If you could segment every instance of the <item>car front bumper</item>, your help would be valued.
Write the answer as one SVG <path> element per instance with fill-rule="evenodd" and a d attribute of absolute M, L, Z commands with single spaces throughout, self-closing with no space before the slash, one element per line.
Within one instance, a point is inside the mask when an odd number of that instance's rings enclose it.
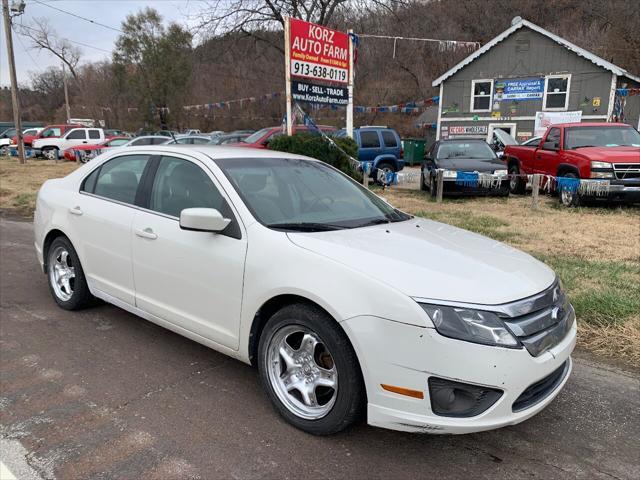
<path fill-rule="evenodd" d="M 563 340 L 552 349 L 536 357 L 531 356 L 526 349 L 512 349 L 480 345 L 447 338 L 439 334 L 432 328 L 422 328 L 370 316 L 360 316 L 341 322 L 359 357 L 367 391 L 368 403 L 368 424 L 375 426 L 402 431 L 441 434 L 463 434 L 493 429 L 522 422 L 544 409 L 562 389 L 571 372 L 570 355 L 575 346 L 577 328 L 575 322 Z M 428 384 L 431 376 L 502 390 L 503 394 L 492 406 L 478 416 L 461 418 L 440 416 L 432 412 Z M 562 377 L 531 406 L 514 412 L 512 405 L 528 387 L 548 377 L 565 364 L 566 368 Z M 383 390 L 382 383 L 423 392 L 423 400 Z"/>

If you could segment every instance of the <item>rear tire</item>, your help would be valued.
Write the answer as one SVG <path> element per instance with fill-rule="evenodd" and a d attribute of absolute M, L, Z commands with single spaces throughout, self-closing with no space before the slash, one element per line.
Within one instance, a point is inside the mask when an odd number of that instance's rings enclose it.
<path fill-rule="evenodd" d="M 427 189 L 425 182 L 424 171 L 421 171 L 420 180 L 420 190 L 422 191 L 426 191 Z"/>
<path fill-rule="evenodd" d="M 95 299 L 91 294 L 77 253 L 68 238 L 61 236 L 54 239 L 46 252 L 47 257 L 47 274 L 49 289 L 56 303 L 62 308 L 68 310 L 79 310 L 92 305 Z"/>
<path fill-rule="evenodd" d="M 511 194 L 517 195 L 521 195 L 525 193 L 526 186 L 526 182 L 520 176 L 520 170 L 518 165 L 514 164 L 509 167 L 508 172 L 510 176 L 509 181 L 509 190 Z"/>
<path fill-rule="evenodd" d="M 336 433 L 350 426 L 360 418 L 366 404 L 365 390 L 358 359 L 345 333 L 333 318 L 318 307 L 304 304 L 294 304 L 284 307 L 269 319 L 259 339 L 258 356 L 258 366 L 262 384 L 274 407 L 285 420 L 297 428 L 315 435 L 327 435 Z"/>
<path fill-rule="evenodd" d="M 429 189 L 431 197 L 435 199 L 437 196 L 437 181 L 433 174 L 430 174 L 430 184 Z"/>
<path fill-rule="evenodd" d="M 395 170 L 392 164 L 385 162 L 381 162 L 383 163 L 380 163 L 375 171 L 375 180 L 379 185 L 386 186 L 390 184 L 386 182 L 386 177 L 387 173 L 391 173 L 395 172 Z M 385 180 L 381 181 L 378 177 L 380 171 L 386 172 L 385 173 Z"/>
<path fill-rule="evenodd" d="M 47 159 L 51 160 L 55 160 L 59 157 L 58 152 L 58 148 L 56 147 L 44 147 L 42 150 L 42 155 Z"/>

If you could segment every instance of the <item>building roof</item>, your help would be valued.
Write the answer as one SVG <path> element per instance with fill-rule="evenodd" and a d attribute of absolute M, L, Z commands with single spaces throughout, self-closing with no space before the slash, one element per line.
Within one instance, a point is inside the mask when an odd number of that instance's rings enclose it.
<path fill-rule="evenodd" d="M 482 55 L 515 32 L 524 27 L 526 27 L 543 35 L 602 68 L 610 71 L 618 76 L 624 76 L 640 83 L 640 77 L 631 74 L 624 69 L 611 63 L 596 55 L 526 20 L 516 17 L 512 23 L 512 26 L 474 52 L 441 76 L 432 82 L 432 86 L 437 86 Z"/>

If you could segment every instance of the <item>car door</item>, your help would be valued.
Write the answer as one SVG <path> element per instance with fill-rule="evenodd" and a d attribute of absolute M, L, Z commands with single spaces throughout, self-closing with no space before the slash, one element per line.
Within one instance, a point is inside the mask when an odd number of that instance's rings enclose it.
<path fill-rule="evenodd" d="M 88 143 L 87 138 L 87 133 L 86 129 L 75 129 L 68 132 L 61 142 L 60 146 L 60 150 L 62 151 L 68 148 L 75 146 L 86 144 Z"/>
<path fill-rule="evenodd" d="M 131 254 L 131 228 L 136 210 L 135 206 L 141 179 L 151 155 L 135 154 L 124 154 L 111 159 L 92 171 L 83 181 L 79 192 L 69 206 L 69 224 L 73 232 L 72 238 L 78 239 L 79 254 L 81 258 L 86 277 L 90 286 L 131 305 L 135 305 L 135 298 Z"/>
<path fill-rule="evenodd" d="M 133 268 L 136 291 L 136 305 L 150 314 L 232 349 L 238 349 L 238 340 L 245 256 L 247 247 L 246 236 L 242 234 L 237 215 L 233 212 L 218 183 L 206 166 L 186 156 L 173 155 L 161 157 L 157 163 L 155 176 L 150 184 L 145 209 L 137 212 L 133 224 Z M 232 218 L 232 223 L 221 233 L 181 230 L 179 223 L 180 211 L 193 207 L 217 208 L 226 218 Z"/>
<path fill-rule="evenodd" d="M 560 128 L 551 128 L 548 133 L 543 143 L 535 150 L 533 166 L 534 166 L 534 173 L 544 173 L 555 174 L 559 165 L 560 133 Z"/>
<path fill-rule="evenodd" d="M 88 143 L 93 145 L 97 145 L 103 142 L 104 138 L 101 134 L 100 130 L 96 129 L 88 129 Z"/>

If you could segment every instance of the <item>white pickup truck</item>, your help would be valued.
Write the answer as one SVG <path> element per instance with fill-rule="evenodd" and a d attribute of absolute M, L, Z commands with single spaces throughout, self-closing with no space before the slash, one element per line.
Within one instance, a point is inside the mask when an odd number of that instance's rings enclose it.
<path fill-rule="evenodd" d="M 49 158 L 56 158 L 66 149 L 81 145 L 98 144 L 105 142 L 105 137 L 104 130 L 100 128 L 74 128 L 61 137 L 45 138 L 39 138 L 34 140 L 32 146 L 35 150 L 36 155 L 40 154 Z"/>

